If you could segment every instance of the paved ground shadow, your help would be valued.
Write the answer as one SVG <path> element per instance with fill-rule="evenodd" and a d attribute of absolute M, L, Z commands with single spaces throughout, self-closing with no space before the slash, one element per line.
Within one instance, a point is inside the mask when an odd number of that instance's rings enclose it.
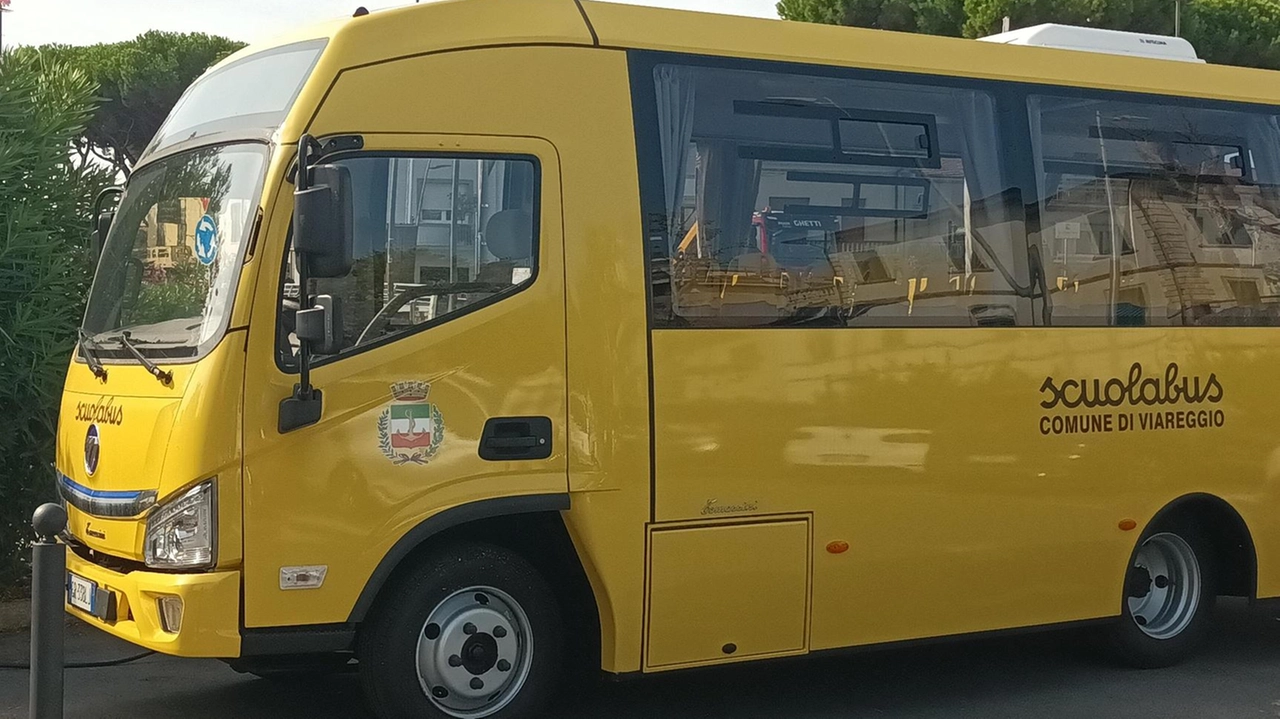
<path fill-rule="evenodd" d="M 1223 602 L 1207 647 L 1194 660 L 1173 669 L 1143 672 L 1120 668 L 1097 656 L 1086 632 L 1074 631 L 971 640 L 671 674 L 565 692 L 547 716 L 556 719 L 694 717 L 709 719 L 891 717 L 1154 717 L 1280 717 L 1280 623 L 1268 615 L 1250 611 L 1240 602 Z M 362 719 L 366 716 L 355 675 L 347 675 L 307 681 L 278 682 L 238 675 L 219 662 L 150 657 L 125 666 L 67 673 L 67 719 L 225 719 Z M 0 717 L 25 717 L 26 675 L 20 672 L 0 672 Z M 73 633 L 72 649 L 98 657 L 131 650 L 86 628 Z M 0 662 L 25 654 L 25 637 L 0 637 Z"/>

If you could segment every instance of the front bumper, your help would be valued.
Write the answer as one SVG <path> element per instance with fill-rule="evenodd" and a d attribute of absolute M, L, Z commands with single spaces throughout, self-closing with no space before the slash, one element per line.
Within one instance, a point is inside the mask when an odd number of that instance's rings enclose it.
<path fill-rule="evenodd" d="M 66 611 L 87 623 L 141 647 L 176 656 L 234 658 L 240 655 L 240 574 L 236 571 L 183 574 L 137 571 L 121 573 L 100 566 L 84 559 L 67 548 L 67 570 L 90 580 L 113 594 L 115 601 L 115 621 L 106 621 L 67 604 Z M 180 630 L 173 634 L 162 629 L 157 599 L 164 595 L 181 597 L 183 604 L 183 617 Z"/>

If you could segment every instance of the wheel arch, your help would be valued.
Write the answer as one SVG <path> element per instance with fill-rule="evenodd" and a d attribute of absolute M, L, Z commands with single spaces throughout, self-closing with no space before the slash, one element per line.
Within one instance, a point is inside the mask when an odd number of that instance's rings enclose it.
<path fill-rule="evenodd" d="M 561 606 L 566 630 L 583 641 L 579 654 L 586 670 L 594 663 L 594 671 L 600 671 L 600 606 L 561 513 L 571 507 L 569 493 L 530 495 L 489 499 L 458 506 L 429 517 L 404 535 L 381 560 L 362 591 L 349 616 L 349 626 L 355 626 L 364 621 L 382 593 L 406 567 L 413 566 L 418 556 L 450 541 L 471 541 L 495 544 L 522 557 L 533 565 L 547 581 Z"/>
<path fill-rule="evenodd" d="M 1140 537 L 1147 537 L 1156 530 L 1183 523 L 1192 523 L 1211 544 L 1218 571 L 1218 595 L 1246 597 L 1251 600 L 1257 597 L 1257 554 L 1251 533 L 1241 514 L 1228 502 L 1220 497 L 1207 493 L 1189 493 L 1172 500 L 1155 513 L 1144 528 Z M 1129 562 L 1131 564 L 1139 546 L 1136 542 Z"/>
<path fill-rule="evenodd" d="M 364 621 L 379 595 L 396 573 L 412 556 L 441 535 L 476 522 L 482 522 L 506 517 L 567 510 L 570 506 L 569 494 L 554 493 L 492 498 L 455 506 L 430 516 L 405 533 L 382 558 L 366 582 L 349 615 L 348 622 L 354 624 Z"/>

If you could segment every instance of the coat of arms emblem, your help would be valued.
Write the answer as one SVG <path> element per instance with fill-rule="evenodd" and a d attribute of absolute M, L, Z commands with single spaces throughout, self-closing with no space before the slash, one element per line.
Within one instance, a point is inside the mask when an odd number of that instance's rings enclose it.
<path fill-rule="evenodd" d="M 426 464 L 437 452 L 444 438 L 444 425 L 441 413 L 437 406 L 426 401 L 430 391 L 430 384 L 422 381 L 404 381 L 391 384 L 392 403 L 380 414 L 378 421 L 379 444 L 382 452 L 389 460 L 398 465 L 409 463 Z"/>

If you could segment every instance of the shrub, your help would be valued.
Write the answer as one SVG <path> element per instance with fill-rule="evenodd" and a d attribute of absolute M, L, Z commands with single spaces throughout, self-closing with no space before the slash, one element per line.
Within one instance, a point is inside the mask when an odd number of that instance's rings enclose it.
<path fill-rule="evenodd" d="M 96 166 L 77 167 L 71 158 L 72 144 L 91 118 L 95 105 L 95 86 L 85 74 L 30 51 L 0 53 L 0 594 L 22 591 L 26 582 L 30 514 L 37 504 L 53 499 L 53 446 L 61 388 L 92 272 L 86 248 L 93 196 L 110 182 L 110 173 Z"/>

